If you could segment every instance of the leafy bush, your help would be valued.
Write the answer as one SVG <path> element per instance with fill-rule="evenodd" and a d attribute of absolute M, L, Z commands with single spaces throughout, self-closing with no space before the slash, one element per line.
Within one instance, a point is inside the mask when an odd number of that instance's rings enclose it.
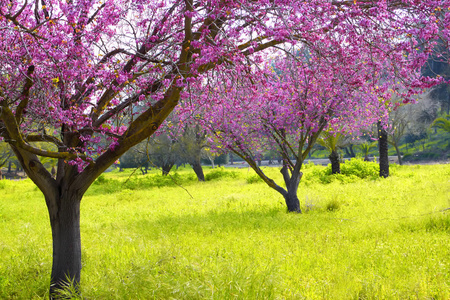
<path fill-rule="evenodd" d="M 375 162 L 367 162 L 357 158 L 353 158 L 350 160 L 348 160 L 341 164 L 341 174 L 344 175 L 349 176 L 353 175 L 358 177 L 362 179 L 369 178 L 378 177 L 379 173 L 379 164 Z M 331 172 L 331 166 L 330 168 L 330 174 Z"/>
<path fill-rule="evenodd" d="M 340 202 L 335 198 L 331 199 L 326 205 L 326 210 L 332 212 L 338 210 L 339 210 L 340 206 Z"/>
<path fill-rule="evenodd" d="M 155 188 L 156 187 L 175 186 L 190 182 L 196 181 L 196 177 L 191 174 L 182 177 L 178 173 L 174 172 L 166 176 L 158 174 L 142 176 L 131 176 L 125 180 L 107 179 L 103 174 L 98 177 L 94 184 L 95 186 L 99 186 L 103 192 L 110 193 L 116 192 L 125 189 L 134 190 Z"/>
<path fill-rule="evenodd" d="M 239 175 L 236 172 L 232 171 L 225 170 L 223 167 L 218 168 L 214 169 L 207 174 L 206 173 L 205 180 L 207 181 L 224 178 L 235 178 Z"/>
<path fill-rule="evenodd" d="M 313 163 L 315 162 L 310 161 L 307 163 L 303 164 L 302 169 L 308 169 L 316 167 L 317 166 Z"/>
<path fill-rule="evenodd" d="M 109 179 L 107 179 L 104 174 L 101 174 L 94 182 L 93 184 L 96 185 L 102 185 L 107 183 L 111 180 Z"/>
<path fill-rule="evenodd" d="M 263 181 L 261 177 L 256 174 L 249 176 L 246 178 L 247 183 L 250 184 L 261 182 Z"/>
<path fill-rule="evenodd" d="M 331 174 L 331 165 L 329 164 L 325 169 L 321 170 L 313 170 L 312 175 L 317 177 L 318 181 L 324 184 L 327 184 L 337 180 L 344 183 L 348 183 L 357 181 L 359 179 L 371 178 L 372 179 L 377 179 L 379 174 L 379 165 L 375 162 L 367 162 L 360 158 L 352 158 L 351 160 L 347 160 L 341 164 L 341 174 Z"/>

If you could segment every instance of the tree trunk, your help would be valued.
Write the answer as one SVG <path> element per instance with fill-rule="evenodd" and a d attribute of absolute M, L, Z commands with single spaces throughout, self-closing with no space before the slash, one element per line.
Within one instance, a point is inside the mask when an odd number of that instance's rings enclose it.
<path fill-rule="evenodd" d="M 163 176 L 167 176 L 169 173 L 174 164 L 168 163 L 169 164 L 164 164 L 162 167 L 162 174 Z"/>
<path fill-rule="evenodd" d="M 200 181 L 205 181 L 205 179 L 202 167 L 200 163 L 200 159 L 192 164 L 191 165 L 193 169 L 197 176 L 199 182 Z"/>
<path fill-rule="evenodd" d="M 329 156 L 329 158 L 331 162 L 332 172 L 332 174 L 340 174 L 340 164 L 339 155 L 337 151 L 335 150 L 333 150 Z"/>
<path fill-rule="evenodd" d="M 356 154 L 354 152 L 353 145 L 351 145 L 349 146 L 350 152 L 350 157 L 352 158 L 356 157 Z"/>
<path fill-rule="evenodd" d="M 53 243 L 53 261 L 51 277 L 50 295 L 50 299 L 69 298 L 74 291 L 77 295 L 80 281 L 81 266 L 81 250 L 80 227 L 80 206 L 81 196 L 77 196 L 72 193 L 68 192 L 55 201 L 59 208 L 48 206 L 49 211 Z M 60 294 L 63 289 L 66 289 L 65 294 Z M 51 200 L 46 203 L 56 203 Z"/>
<path fill-rule="evenodd" d="M 297 196 L 298 187 L 303 174 L 299 171 L 294 170 L 290 175 L 288 169 L 285 164 L 282 168 L 280 172 L 282 173 L 284 181 L 286 185 L 286 190 L 280 190 L 285 200 L 287 206 L 288 212 L 292 212 L 301 213 L 300 204 L 299 200 Z"/>
<path fill-rule="evenodd" d="M 8 164 L 8 169 L 7 173 L 11 173 L 12 163 L 10 160 Z"/>
<path fill-rule="evenodd" d="M 351 157 L 351 154 L 348 148 L 349 147 L 345 147 L 343 148 L 345 152 L 347 157 Z"/>
<path fill-rule="evenodd" d="M 402 159 L 400 151 L 397 144 L 394 145 L 398 158 L 398 164 L 401 165 L 402 165 Z"/>
<path fill-rule="evenodd" d="M 389 170 L 388 149 L 388 136 L 386 130 L 381 126 L 381 122 L 379 120 L 378 125 L 378 133 L 379 155 L 379 161 L 380 171 L 379 176 L 385 178 L 389 176 Z"/>
<path fill-rule="evenodd" d="M 289 192 L 284 195 L 284 197 L 287 207 L 288 211 L 291 212 L 301 213 L 300 205 L 299 200 L 296 193 L 291 193 Z"/>

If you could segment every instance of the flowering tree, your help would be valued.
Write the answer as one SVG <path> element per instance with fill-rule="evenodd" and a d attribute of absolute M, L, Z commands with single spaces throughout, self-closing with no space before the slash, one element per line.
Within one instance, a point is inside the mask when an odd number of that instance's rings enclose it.
<path fill-rule="evenodd" d="M 51 278 L 51 293 L 65 286 L 68 278 L 78 286 L 81 271 L 80 218 L 80 202 L 85 192 L 96 178 L 130 148 L 152 135 L 179 102 L 189 100 L 191 87 L 203 83 L 214 69 L 217 76 L 227 76 L 229 69 L 237 76 L 246 76 L 251 71 L 249 64 L 262 62 L 259 54 L 272 48 L 300 42 L 310 45 L 316 59 L 335 59 L 337 53 L 358 57 L 358 64 L 368 66 L 384 64 L 386 56 L 395 64 L 403 59 L 404 51 L 410 51 L 409 66 L 419 68 L 427 53 L 414 54 L 417 42 L 412 36 L 419 35 L 422 40 L 432 39 L 435 25 L 429 11 L 434 11 L 433 1 L 296 1 L 275 0 L 271 1 L 165 0 L 109 0 L 99 1 L 87 0 L 55 1 L 0 0 L 0 136 L 10 145 L 26 173 L 44 194 L 50 217 L 53 242 L 53 264 Z M 311 93 L 316 95 L 305 108 L 297 101 L 299 116 L 307 127 L 299 131 L 302 143 L 298 149 L 310 148 L 320 130 L 333 125 L 335 115 L 328 117 L 319 110 L 311 112 L 306 108 L 323 105 L 320 99 L 330 99 L 328 110 L 346 110 L 358 96 L 345 86 L 360 85 L 369 79 L 356 72 L 351 76 L 338 72 L 347 81 L 342 93 L 338 83 L 330 83 L 330 91 L 324 90 L 326 97 L 316 87 Z M 301 75 L 311 81 L 334 80 L 342 82 L 333 72 L 338 71 L 330 64 L 330 70 L 313 71 L 321 78 L 312 78 L 304 68 Z M 58 159 L 56 179 L 43 166 L 42 159 L 46 157 Z M 392 65 L 387 70 L 405 77 L 412 68 Z M 282 93 L 283 81 L 279 80 L 275 94 L 284 99 L 290 99 Z M 292 93 L 305 92 L 303 87 L 297 90 L 289 80 L 287 90 Z M 240 106 L 255 107 L 254 99 L 247 98 Z M 278 140 L 285 140 L 284 130 L 277 130 Z M 356 70 L 356 59 L 347 63 Z M 36 143 L 46 143 L 52 147 L 38 147 Z M 396 41 L 396 48 L 389 48 L 391 41 Z M 293 175 L 293 182 L 299 182 L 299 175 Z M 295 171 L 302 166 L 293 164 Z M 402 14 L 396 9 L 404 7 Z M 373 68 L 374 72 L 380 72 L 380 68 Z M 307 99 L 299 95 L 294 99 Z M 266 117 L 273 118 L 267 110 Z M 317 62 L 310 60 L 312 67 Z"/>
<path fill-rule="evenodd" d="M 385 122 L 388 117 L 388 110 L 392 105 L 388 100 L 394 95 L 402 97 L 407 104 L 413 95 L 439 81 L 420 77 L 420 68 L 426 60 L 427 53 L 416 47 L 417 41 L 410 32 L 424 39 L 426 31 L 422 21 L 415 19 L 405 11 L 399 12 L 390 20 L 392 10 L 375 11 L 374 19 L 381 18 L 387 22 L 395 22 L 396 26 L 380 27 L 363 18 L 357 22 L 358 14 L 351 19 L 344 20 L 336 26 L 314 32 L 314 37 L 294 47 L 286 59 L 273 60 L 263 68 L 259 62 L 248 69 L 247 77 L 217 68 L 213 72 L 226 73 L 228 77 L 210 75 L 203 93 L 195 103 L 207 111 L 199 121 L 219 142 L 219 151 L 230 151 L 244 159 L 267 184 L 283 196 L 290 212 L 301 212 L 297 191 L 302 175 L 302 164 L 321 133 L 325 131 L 335 135 L 343 132 L 356 134 L 371 124 Z M 286 189 L 267 176 L 257 163 L 262 151 L 275 148 L 283 158 L 282 176 Z M 423 44 L 426 50 L 434 44 Z M 340 7 L 334 12 L 339 15 Z M 412 20 L 419 23 L 406 23 Z"/>

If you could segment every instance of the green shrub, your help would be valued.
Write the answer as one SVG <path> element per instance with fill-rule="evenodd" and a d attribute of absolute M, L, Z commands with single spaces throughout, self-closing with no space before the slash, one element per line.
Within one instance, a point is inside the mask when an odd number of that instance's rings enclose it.
<path fill-rule="evenodd" d="M 104 174 L 100 175 L 94 183 L 94 185 L 100 187 L 102 192 L 111 193 L 119 191 L 124 189 L 135 190 L 149 189 L 157 187 L 174 186 L 181 185 L 185 183 L 196 181 L 196 177 L 191 174 L 186 174 L 186 176 L 181 176 L 176 172 L 171 172 L 169 175 L 165 176 L 158 174 L 150 174 L 143 176 L 137 176 L 135 175 L 125 179 L 126 180 L 107 179 Z"/>
<path fill-rule="evenodd" d="M 93 184 L 98 185 L 102 185 L 107 183 L 111 180 L 110 179 L 106 179 L 105 175 L 103 174 L 101 174 L 94 182 Z"/>
<path fill-rule="evenodd" d="M 379 165 L 375 162 L 367 162 L 360 158 L 352 158 L 351 160 L 347 160 L 340 165 L 341 173 L 339 174 L 331 174 L 331 163 L 324 169 L 316 169 L 312 171 L 311 175 L 317 178 L 317 181 L 324 184 L 327 184 L 337 180 L 343 183 L 349 183 L 357 181 L 359 179 L 364 179 L 368 178 L 373 179 L 377 179 L 379 175 Z"/>
<path fill-rule="evenodd" d="M 230 171 L 226 170 L 222 167 L 218 168 L 216 168 L 211 171 L 205 176 L 205 180 L 208 181 L 216 179 L 229 178 L 236 178 L 238 174 L 234 171 Z"/>
<path fill-rule="evenodd" d="M 329 201 L 328 202 L 326 205 L 326 210 L 332 212 L 340 209 L 340 203 L 337 198 L 334 197 L 334 198 Z"/>
<path fill-rule="evenodd" d="M 249 176 L 246 178 L 247 183 L 250 184 L 261 182 L 263 182 L 262 178 L 256 174 Z"/>
<path fill-rule="evenodd" d="M 353 175 L 358 177 L 362 179 L 367 178 L 378 177 L 379 173 L 379 165 L 375 162 L 367 162 L 361 159 L 353 158 L 350 160 L 348 160 L 341 164 L 341 174 L 344 175 L 349 176 Z"/>

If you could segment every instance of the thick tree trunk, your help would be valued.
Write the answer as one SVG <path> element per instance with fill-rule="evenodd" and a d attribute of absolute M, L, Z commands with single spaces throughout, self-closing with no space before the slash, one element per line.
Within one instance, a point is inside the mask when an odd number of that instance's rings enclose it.
<path fill-rule="evenodd" d="M 164 164 L 162 167 L 162 174 L 163 176 L 167 176 L 169 173 L 174 164 L 168 163 L 170 164 Z"/>
<path fill-rule="evenodd" d="M 329 158 L 331 162 L 332 172 L 332 174 L 340 174 L 340 164 L 339 155 L 337 151 L 335 150 L 333 150 L 329 156 Z"/>
<path fill-rule="evenodd" d="M 300 204 L 299 200 L 297 196 L 297 193 L 289 192 L 284 195 L 284 197 L 287 207 L 288 211 L 291 212 L 301 213 Z"/>
<path fill-rule="evenodd" d="M 300 204 L 297 194 L 298 188 L 301 178 L 303 174 L 299 170 L 295 171 L 289 174 L 288 167 L 284 166 L 281 170 L 285 184 L 286 184 L 286 190 L 278 191 L 281 192 L 285 200 L 287 206 L 288 212 L 292 212 L 301 213 Z"/>
<path fill-rule="evenodd" d="M 379 172 L 380 177 L 384 177 L 385 178 L 389 176 L 389 170 L 388 149 L 388 136 L 386 130 L 382 128 L 381 123 L 382 122 L 378 122 L 378 134 L 379 154 L 379 158 L 380 174 Z"/>
<path fill-rule="evenodd" d="M 80 206 L 81 196 L 76 196 L 68 192 L 55 201 L 58 203 L 58 208 L 53 207 L 49 207 L 50 220 L 52 232 L 53 244 L 53 263 L 51 276 L 50 297 L 52 299 L 64 298 L 72 295 L 67 295 L 67 288 L 71 286 L 70 291 L 77 293 L 79 288 L 81 268 L 81 250 L 80 227 Z M 64 296 L 60 292 L 66 288 Z M 54 201 L 47 201 L 47 203 L 56 203 Z"/>
<path fill-rule="evenodd" d="M 202 167 L 199 160 L 190 165 L 194 168 L 193 169 L 197 176 L 199 182 L 200 181 L 205 181 L 205 179 Z"/>

